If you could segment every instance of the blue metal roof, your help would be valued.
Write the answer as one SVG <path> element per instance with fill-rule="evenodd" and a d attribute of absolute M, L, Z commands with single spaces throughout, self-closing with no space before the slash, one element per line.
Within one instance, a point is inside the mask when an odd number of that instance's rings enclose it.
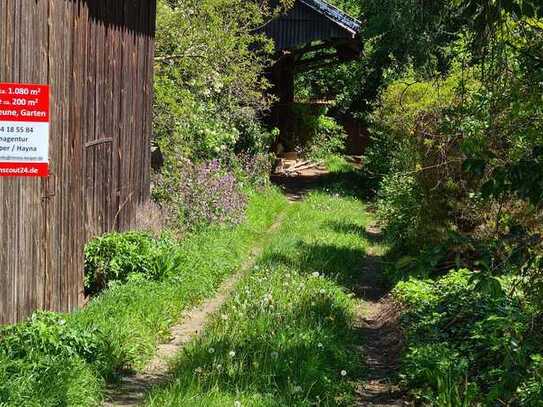
<path fill-rule="evenodd" d="M 361 30 L 361 22 L 354 18 L 350 16 L 338 8 L 330 4 L 323 0 L 299 0 L 303 3 L 312 8 L 318 12 L 324 15 L 331 20 L 337 24 L 350 31 L 354 34 L 358 34 Z"/>

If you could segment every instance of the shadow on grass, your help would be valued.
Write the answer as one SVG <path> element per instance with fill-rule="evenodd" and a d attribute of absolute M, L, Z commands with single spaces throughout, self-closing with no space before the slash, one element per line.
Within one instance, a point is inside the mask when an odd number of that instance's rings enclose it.
<path fill-rule="evenodd" d="M 386 281 L 379 271 L 382 263 L 382 256 L 369 254 L 362 248 L 356 249 L 323 244 L 307 244 L 301 241 L 297 245 L 295 256 L 290 256 L 277 252 L 266 253 L 262 258 L 262 263 L 271 267 L 282 266 L 294 268 L 307 275 L 317 272 L 335 282 L 355 294 L 364 301 L 378 301 L 386 294 Z"/>
<path fill-rule="evenodd" d="M 273 252 L 265 253 L 262 258 L 262 262 L 272 267 L 284 265 L 295 268 L 303 274 L 311 274 L 316 272 L 330 279 L 347 288 L 351 288 L 360 277 L 365 259 L 366 255 L 365 251 L 361 248 L 338 247 L 333 245 L 323 244 L 308 244 L 300 240 L 296 247 L 296 255 L 292 257 L 278 252 Z"/>
<path fill-rule="evenodd" d="M 348 222 L 334 221 L 330 221 L 326 223 L 326 226 L 332 230 L 337 233 L 346 234 L 354 234 L 361 237 L 367 241 L 372 244 L 380 244 L 384 242 L 383 234 L 377 231 L 369 230 L 364 226 L 357 224 Z"/>
<path fill-rule="evenodd" d="M 337 194 L 343 197 L 352 197 L 364 200 L 371 200 L 375 195 L 375 182 L 373 178 L 362 170 L 354 168 L 348 171 L 336 172 L 311 176 L 298 176 L 294 177 L 280 176 L 271 176 L 272 183 L 278 186 L 288 195 L 303 195 L 312 192 L 321 192 L 331 194 Z"/>

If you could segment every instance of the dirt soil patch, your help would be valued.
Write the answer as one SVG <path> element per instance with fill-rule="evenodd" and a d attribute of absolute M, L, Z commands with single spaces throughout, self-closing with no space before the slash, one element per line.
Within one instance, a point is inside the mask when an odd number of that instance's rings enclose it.
<path fill-rule="evenodd" d="M 365 304 L 358 309 L 357 321 L 357 328 L 364 344 L 360 347 L 361 356 L 367 370 L 366 378 L 357 386 L 357 406 L 390 407 L 411 406 L 408 402 L 397 383 L 397 374 L 400 355 L 402 348 L 402 335 L 399 322 L 400 308 L 382 286 L 380 277 L 381 265 L 378 257 L 370 250 L 367 257 L 358 287 L 354 291 Z M 380 232 L 376 227 L 369 227 L 366 232 L 370 235 L 378 236 Z"/>

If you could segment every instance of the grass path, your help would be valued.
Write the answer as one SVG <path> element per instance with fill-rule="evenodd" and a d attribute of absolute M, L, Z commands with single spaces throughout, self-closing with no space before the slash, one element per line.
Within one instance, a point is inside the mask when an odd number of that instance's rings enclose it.
<path fill-rule="evenodd" d="M 140 405 L 149 391 L 154 387 L 166 382 L 170 379 L 169 362 L 188 343 L 201 333 L 210 316 L 222 307 L 244 274 L 254 266 L 263 249 L 263 246 L 267 240 L 277 229 L 283 220 L 281 213 L 269 229 L 266 235 L 258 245 L 254 247 L 248 258 L 241 266 L 239 272 L 230 277 L 221 284 L 214 297 L 207 299 L 194 309 L 187 311 L 182 315 L 180 323 L 170 327 L 170 341 L 158 346 L 156 354 L 143 370 L 132 375 L 122 377 L 119 383 L 108 388 L 104 407 L 130 407 Z"/>
<path fill-rule="evenodd" d="M 362 202 L 350 192 L 331 184 L 328 189 L 317 187 L 305 200 L 294 203 L 287 209 L 284 222 L 273 235 L 252 269 L 240 281 L 229 299 L 209 320 L 203 333 L 187 344 L 171 363 L 169 381 L 155 386 L 146 398 L 145 405 L 152 407 L 165 406 L 212 407 L 346 406 L 404 406 L 399 398 L 389 392 L 395 388 L 383 383 L 379 375 L 391 375 L 390 360 L 377 358 L 377 348 L 385 343 L 376 340 L 386 327 L 379 324 L 386 309 L 375 296 L 378 283 L 377 269 L 370 262 L 385 250 L 367 230 L 372 221 Z M 371 391 L 382 385 L 376 396 L 372 398 Z M 391 335 L 390 348 L 397 338 Z"/>

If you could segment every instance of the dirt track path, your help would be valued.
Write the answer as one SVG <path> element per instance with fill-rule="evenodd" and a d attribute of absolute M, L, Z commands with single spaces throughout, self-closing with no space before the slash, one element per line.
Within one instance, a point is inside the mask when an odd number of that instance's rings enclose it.
<path fill-rule="evenodd" d="M 243 264 L 238 272 L 223 283 L 214 297 L 205 301 L 196 308 L 184 313 L 179 324 L 172 327 L 170 331 L 171 338 L 170 342 L 160 345 L 154 357 L 143 371 L 130 376 L 124 376 L 118 384 L 107 389 L 104 407 L 134 407 L 142 404 L 147 394 L 154 386 L 168 382 L 171 378 L 169 368 L 169 361 L 181 351 L 183 347 L 202 332 L 209 318 L 223 306 L 244 274 L 253 268 L 263 249 L 262 243 L 253 249 L 249 257 Z M 280 215 L 276 221 L 268 230 L 268 235 L 279 228 L 284 218 Z"/>
<path fill-rule="evenodd" d="M 358 287 L 354 287 L 354 291 L 364 304 L 358 311 L 356 327 L 361 336 L 363 344 L 360 348 L 361 358 L 368 372 L 366 378 L 357 386 L 357 407 L 398 407 L 411 405 L 404 397 L 399 387 L 395 382 L 401 349 L 401 334 L 399 326 L 399 318 L 400 312 L 397 306 L 382 287 L 380 279 L 381 268 L 379 256 L 375 249 L 370 248 L 364 263 L 364 267 Z M 288 199 L 292 202 L 302 200 L 307 193 L 311 191 L 328 172 L 325 171 L 303 173 L 295 177 L 275 177 L 274 182 L 281 187 Z M 381 231 L 375 227 L 369 227 L 365 232 L 376 241 L 380 239 Z"/>
<path fill-rule="evenodd" d="M 381 266 L 379 262 L 379 258 L 371 248 L 368 253 L 359 286 L 355 290 L 360 298 L 364 301 L 364 307 L 358 311 L 357 327 L 363 339 L 363 344 L 360 350 L 368 372 L 366 379 L 357 386 L 357 406 L 380 407 L 390 407 L 409 406 L 410 404 L 405 400 L 399 387 L 395 382 L 401 348 L 401 334 L 399 326 L 399 308 L 381 286 L 380 277 Z M 379 237 L 380 231 L 376 228 L 371 227 L 366 230 L 369 236 Z"/>

